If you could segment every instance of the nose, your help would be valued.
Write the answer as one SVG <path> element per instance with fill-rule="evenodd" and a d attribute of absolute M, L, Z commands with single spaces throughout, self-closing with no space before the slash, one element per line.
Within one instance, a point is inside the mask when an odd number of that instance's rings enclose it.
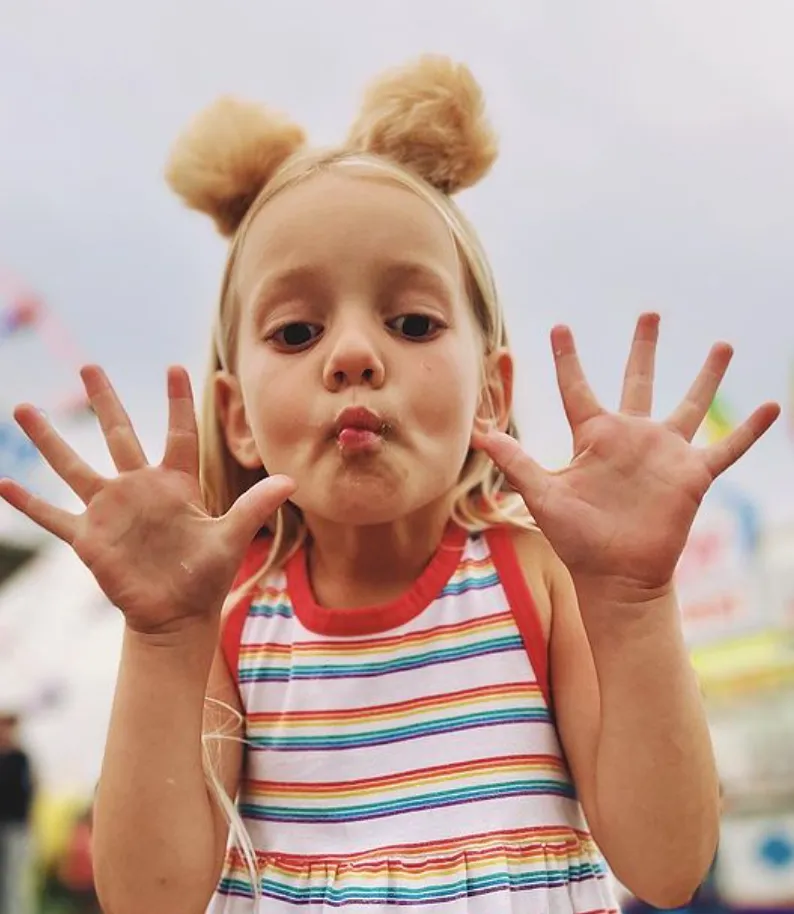
<path fill-rule="evenodd" d="M 323 376 L 324 383 L 327 389 L 333 391 L 341 390 L 351 386 L 367 385 L 377 389 L 383 385 L 385 373 L 383 359 L 371 334 L 359 326 L 355 327 L 347 323 L 344 327 L 340 327 L 336 336 L 324 367 Z"/>

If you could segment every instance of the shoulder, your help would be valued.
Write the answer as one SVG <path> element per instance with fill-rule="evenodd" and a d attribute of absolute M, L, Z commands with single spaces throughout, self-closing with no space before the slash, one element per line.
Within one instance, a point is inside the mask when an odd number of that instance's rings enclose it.
<path fill-rule="evenodd" d="M 253 540 L 247 551 L 239 568 L 223 608 L 222 617 L 225 626 L 229 617 L 247 612 L 252 601 L 263 586 L 266 578 L 274 569 L 268 567 L 272 549 L 272 538 L 268 536 L 260 536 Z"/>
<path fill-rule="evenodd" d="M 517 560 L 533 598 L 546 643 L 548 662 L 548 698 L 563 747 L 586 812 L 592 813 L 594 789 L 592 775 L 601 717 L 601 701 L 594 661 L 578 605 L 575 589 L 568 570 L 540 530 L 510 530 L 509 537 Z"/>
<path fill-rule="evenodd" d="M 545 639 L 548 643 L 551 634 L 554 596 L 567 575 L 567 571 L 544 535 L 538 528 L 522 528 L 512 526 L 499 528 L 499 536 L 509 544 L 521 574 L 533 600 Z"/>
<path fill-rule="evenodd" d="M 522 569 L 541 575 L 545 582 L 550 586 L 563 569 L 562 563 L 556 554 L 553 548 L 539 528 L 527 528 L 509 527 L 507 531 L 517 557 Z"/>

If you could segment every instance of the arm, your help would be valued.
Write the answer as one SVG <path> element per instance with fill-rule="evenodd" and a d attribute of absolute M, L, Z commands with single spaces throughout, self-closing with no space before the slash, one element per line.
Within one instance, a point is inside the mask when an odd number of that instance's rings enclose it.
<path fill-rule="evenodd" d="M 198 432 L 190 380 L 183 368 L 171 368 L 168 374 L 168 432 L 162 462 L 150 465 L 128 415 L 104 372 L 97 366 L 86 366 L 81 372 L 89 401 L 98 419 L 118 475 L 104 478 L 82 459 L 35 408 L 23 404 L 14 415 L 43 457 L 86 506 L 78 515 L 44 501 L 12 480 L 0 479 L 0 497 L 45 530 L 69 544 L 94 577 L 110 603 L 123 611 L 126 625 L 121 662 L 102 773 L 96 796 L 94 857 L 98 891 L 107 914 L 195 914 L 204 910 L 216 883 L 227 838 L 226 825 L 207 792 L 202 761 L 202 730 L 206 692 L 239 710 L 233 686 L 217 653 L 220 613 L 256 534 L 296 488 L 292 479 L 273 475 L 248 488 L 220 517 L 208 512 L 199 476 Z M 226 740 L 215 743 L 220 759 L 216 768 L 230 793 L 236 793 L 241 764 L 241 745 Z"/>
<path fill-rule="evenodd" d="M 558 725 L 593 833 L 620 879 L 639 896 L 663 907 L 686 902 L 698 886 L 714 853 L 718 827 L 718 788 L 708 731 L 695 678 L 685 648 L 673 584 L 677 566 L 699 508 L 713 481 L 735 463 L 770 427 L 781 411 L 776 403 L 764 403 L 726 437 L 702 449 L 692 444 L 730 362 L 732 348 L 716 343 L 680 406 L 662 422 L 651 419 L 659 315 L 643 314 L 638 321 L 625 372 L 619 412 L 608 412 L 598 401 L 584 376 L 569 327 L 558 326 L 551 333 L 558 384 L 573 437 L 573 457 L 567 468 L 545 471 L 512 437 L 495 430 L 473 433 L 473 443 L 487 453 L 518 492 L 560 561 L 548 559 L 552 614 L 550 652 Z"/>
<path fill-rule="evenodd" d="M 201 740 L 205 694 L 239 710 L 237 693 L 217 646 L 217 623 L 197 623 L 188 636 L 181 632 L 178 644 L 165 636 L 154 639 L 126 630 L 119 676 L 95 810 L 94 866 L 97 889 L 104 910 L 111 914 L 195 914 L 205 909 L 219 878 L 229 831 L 222 813 L 209 793 L 202 766 Z M 219 774 L 230 797 L 236 796 L 242 761 L 241 743 L 223 739 L 213 751 Z M 211 705 L 207 728 L 213 730 L 220 712 Z"/>
<path fill-rule="evenodd" d="M 637 896 L 659 907 L 676 907 L 688 902 L 702 881 L 715 855 L 719 826 L 719 790 L 709 733 L 697 682 L 684 645 L 675 595 L 670 591 L 655 596 L 644 606 L 621 606 L 621 594 L 580 587 L 579 598 L 566 570 L 556 558 L 552 558 L 550 669 L 558 728 L 592 834 L 619 880 Z"/>

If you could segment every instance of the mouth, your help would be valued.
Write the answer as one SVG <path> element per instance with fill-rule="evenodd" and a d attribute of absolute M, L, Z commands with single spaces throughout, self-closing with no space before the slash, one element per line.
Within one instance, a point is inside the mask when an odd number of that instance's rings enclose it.
<path fill-rule="evenodd" d="M 334 426 L 334 435 L 341 451 L 348 453 L 372 452 L 379 448 L 388 429 L 387 423 L 376 413 L 364 407 L 347 407 L 337 416 Z"/>

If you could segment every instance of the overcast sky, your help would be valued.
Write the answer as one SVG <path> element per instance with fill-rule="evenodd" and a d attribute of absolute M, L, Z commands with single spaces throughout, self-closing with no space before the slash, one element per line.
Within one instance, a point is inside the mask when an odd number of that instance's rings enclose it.
<path fill-rule="evenodd" d="M 364 85 L 379 70 L 431 50 L 467 61 L 486 90 L 491 116 L 502 139 L 502 154 L 490 178 L 460 199 L 490 252 L 508 315 L 519 366 L 519 412 L 525 440 L 538 459 L 558 464 L 570 449 L 553 377 L 547 331 L 557 321 L 572 323 L 593 385 L 607 403 L 614 404 L 635 316 L 642 308 L 655 307 L 663 316 L 658 389 L 659 412 L 673 408 L 716 338 L 728 339 L 738 350 L 723 392 L 739 415 L 766 399 L 784 399 L 794 350 L 794 57 L 791 53 L 794 5 L 784 0 L 680 0 L 673 2 L 455 0 L 336 1 L 148 0 L 114 5 L 93 0 L 0 0 L 0 266 L 22 276 L 41 293 L 65 329 L 56 331 L 59 355 L 35 338 L 0 347 L 0 410 L 30 398 L 47 408 L 77 387 L 64 342 L 73 337 L 76 358 L 100 361 L 113 376 L 155 458 L 159 458 L 164 419 L 164 372 L 169 362 L 185 363 L 199 387 L 225 246 L 207 220 L 183 210 L 160 177 L 169 146 L 188 118 L 219 94 L 231 92 L 284 109 L 321 144 L 344 136 Z M 794 439 L 782 421 L 729 478 L 752 494 L 771 518 L 794 518 Z M 85 426 L 72 433 L 104 469 L 96 435 Z"/>

